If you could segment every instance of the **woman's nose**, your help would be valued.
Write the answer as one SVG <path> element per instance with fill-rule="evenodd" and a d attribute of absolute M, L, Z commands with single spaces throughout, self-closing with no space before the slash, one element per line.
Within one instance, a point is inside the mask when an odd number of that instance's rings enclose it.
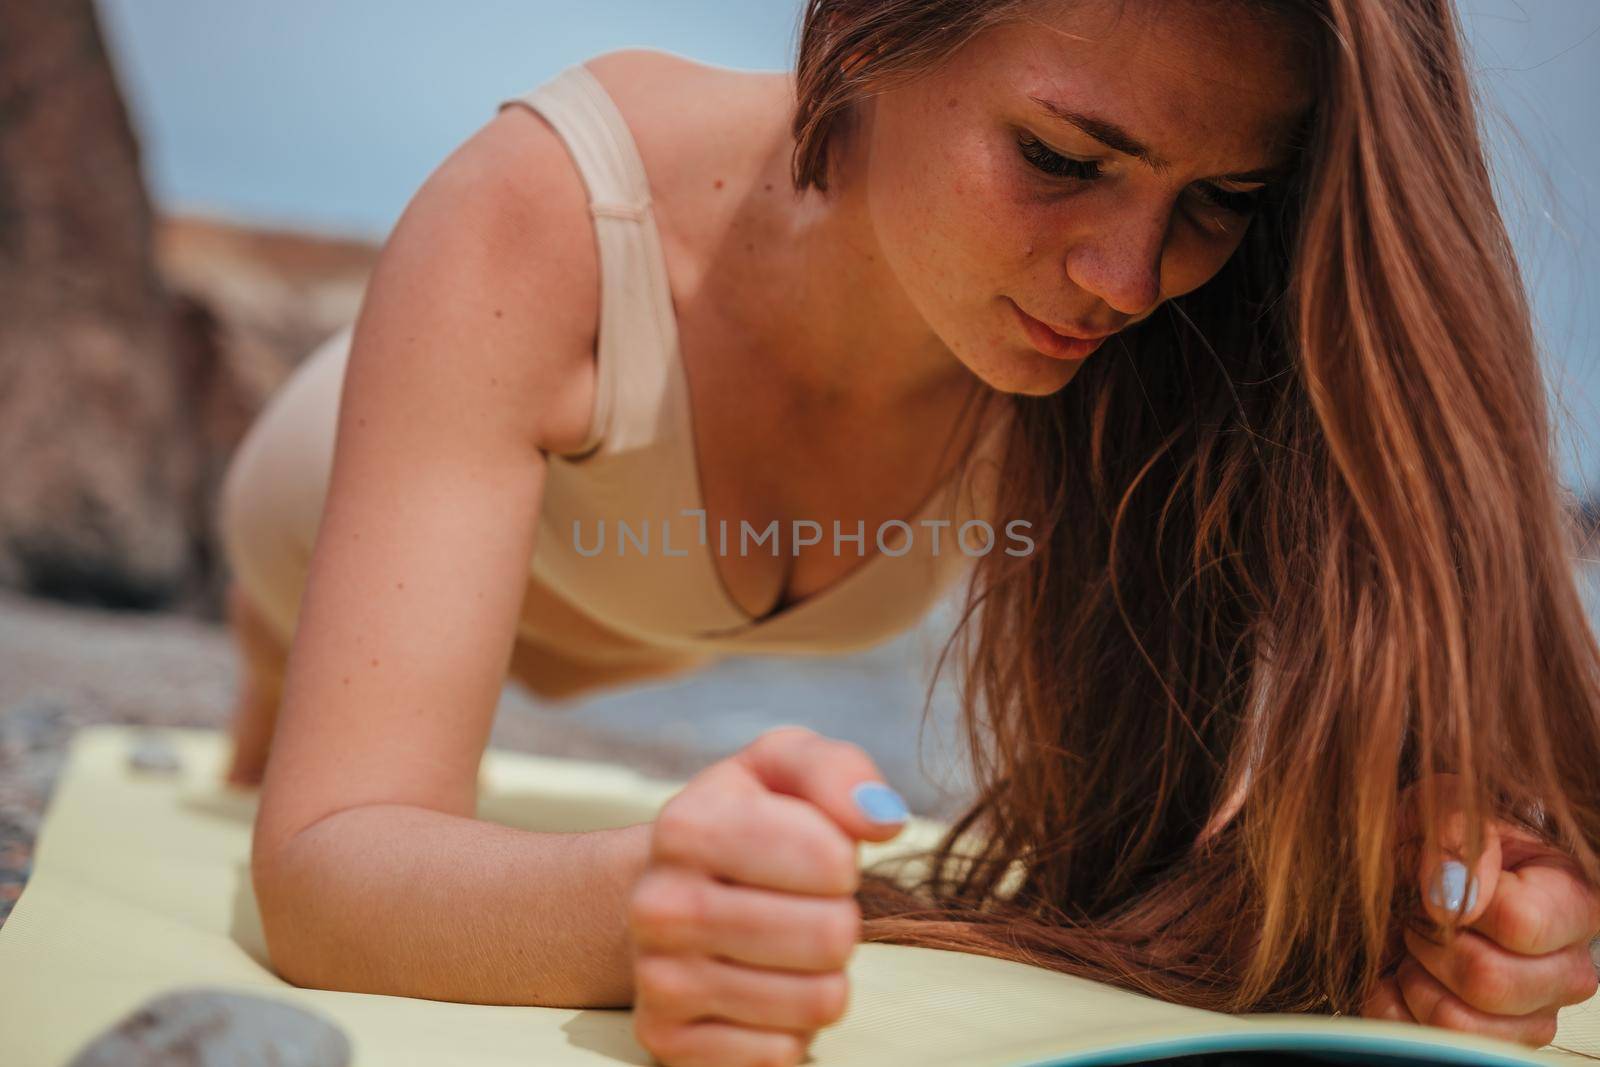
<path fill-rule="evenodd" d="M 1077 287 L 1093 294 L 1119 313 L 1132 317 L 1147 313 L 1160 299 L 1161 258 L 1166 244 L 1170 215 L 1156 219 L 1128 220 L 1087 235 L 1069 250 L 1066 263 L 1069 279 Z"/>

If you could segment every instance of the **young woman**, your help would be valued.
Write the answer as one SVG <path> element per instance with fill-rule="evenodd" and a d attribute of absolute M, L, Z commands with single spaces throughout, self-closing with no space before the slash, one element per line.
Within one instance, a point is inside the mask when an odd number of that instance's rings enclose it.
<path fill-rule="evenodd" d="M 1585 944 L 1600 926 L 1600 654 L 1578 605 L 1528 309 L 1492 197 L 1450 4 L 1432 0 L 811 0 L 794 75 L 717 70 L 658 53 L 611 53 L 569 70 L 502 111 L 430 176 L 389 239 L 353 332 L 317 354 L 268 410 L 230 475 L 225 530 L 240 580 L 235 616 L 251 665 L 234 777 L 265 773 L 252 868 L 273 963 L 288 980 L 323 987 L 497 1003 L 634 1006 L 639 1040 L 666 1064 L 792 1063 L 846 1004 L 845 959 L 861 936 L 1011 956 L 1214 1008 L 1358 1012 L 1547 1042 L 1557 1009 L 1595 991 Z M 906 814 L 860 750 L 794 727 L 773 732 L 694 778 L 653 823 L 594 834 L 533 834 L 473 820 L 476 770 L 505 671 L 549 695 L 663 674 L 748 648 L 822 654 L 902 630 L 975 559 L 960 643 L 979 798 L 917 878 L 856 871 L 854 841 L 891 838 Z M 927 534 L 979 519 L 1027 537 L 983 554 L 933 551 Z M 601 522 L 657 523 L 654 545 L 595 542 Z M 740 552 L 742 530 L 792 532 L 824 532 Z M 294 641 L 275 732 L 272 663 Z"/>

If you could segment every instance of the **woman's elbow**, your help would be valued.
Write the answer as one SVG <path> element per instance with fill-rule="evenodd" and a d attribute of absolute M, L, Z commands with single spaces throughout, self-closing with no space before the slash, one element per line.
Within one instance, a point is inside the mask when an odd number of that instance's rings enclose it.
<path fill-rule="evenodd" d="M 330 971 L 326 940 L 315 935 L 318 925 L 312 910 L 316 895 L 308 885 L 304 862 L 293 863 L 286 843 L 272 849 L 257 847 L 253 849 L 250 868 L 251 880 L 264 945 L 270 967 L 280 978 L 299 988 L 338 989 L 338 978 Z"/>

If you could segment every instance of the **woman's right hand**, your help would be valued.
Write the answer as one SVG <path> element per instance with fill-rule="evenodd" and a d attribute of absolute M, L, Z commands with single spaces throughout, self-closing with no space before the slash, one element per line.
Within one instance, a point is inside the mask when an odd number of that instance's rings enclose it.
<path fill-rule="evenodd" d="M 629 899 L 628 920 L 633 952 L 635 1037 L 665 1067 L 788 1067 L 801 1061 L 815 1032 L 843 1016 L 848 996 L 846 965 L 860 934 L 860 912 L 853 895 L 859 884 L 857 842 L 891 840 L 908 817 L 903 801 L 884 784 L 871 758 L 857 745 L 825 737 L 803 727 L 785 726 L 768 731 L 739 752 L 705 769 L 669 800 L 652 826 L 650 855 Z"/>

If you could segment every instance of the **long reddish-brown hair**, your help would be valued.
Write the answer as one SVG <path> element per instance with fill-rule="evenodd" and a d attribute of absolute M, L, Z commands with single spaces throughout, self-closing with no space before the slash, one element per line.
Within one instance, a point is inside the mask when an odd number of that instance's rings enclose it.
<path fill-rule="evenodd" d="M 860 891 L 866 937 L 1019 959 L 1199 1006 L 1231 1011 L 1354 1011 L 1397 954 L 1397 922 L 1417 907 L 1415 849 L 1438 845 L 1439 773 L 1458 774 L 1471 826 L 1490 813 L 1523 821 L 1572 853 L 1588 877 L 1600 883 L 1600 658 L 1572 572 L 1578 540 L 1558 480 L 1530 312 L 1488 174 L 1459 32 L 1448 0 L 1232 0 L 1287 17 L 1312 37 L 1317 92 L 1297 179 L 1256 219 L 1238 252 L 1214 279 L 1119 337 L 1051 397 L 1017 396 L 996 513 L 1033 522 L 1036 552 L 981 558 L 954 638 L 977 798 L 923 863 L 869 872 Z M 804 12 L 797 68 L 795 185 L 827 189 L 833 149 L 864 94 L 929 69 L 988 27 L 1025 11 L 1028 0 L 810 0 Z"/>

